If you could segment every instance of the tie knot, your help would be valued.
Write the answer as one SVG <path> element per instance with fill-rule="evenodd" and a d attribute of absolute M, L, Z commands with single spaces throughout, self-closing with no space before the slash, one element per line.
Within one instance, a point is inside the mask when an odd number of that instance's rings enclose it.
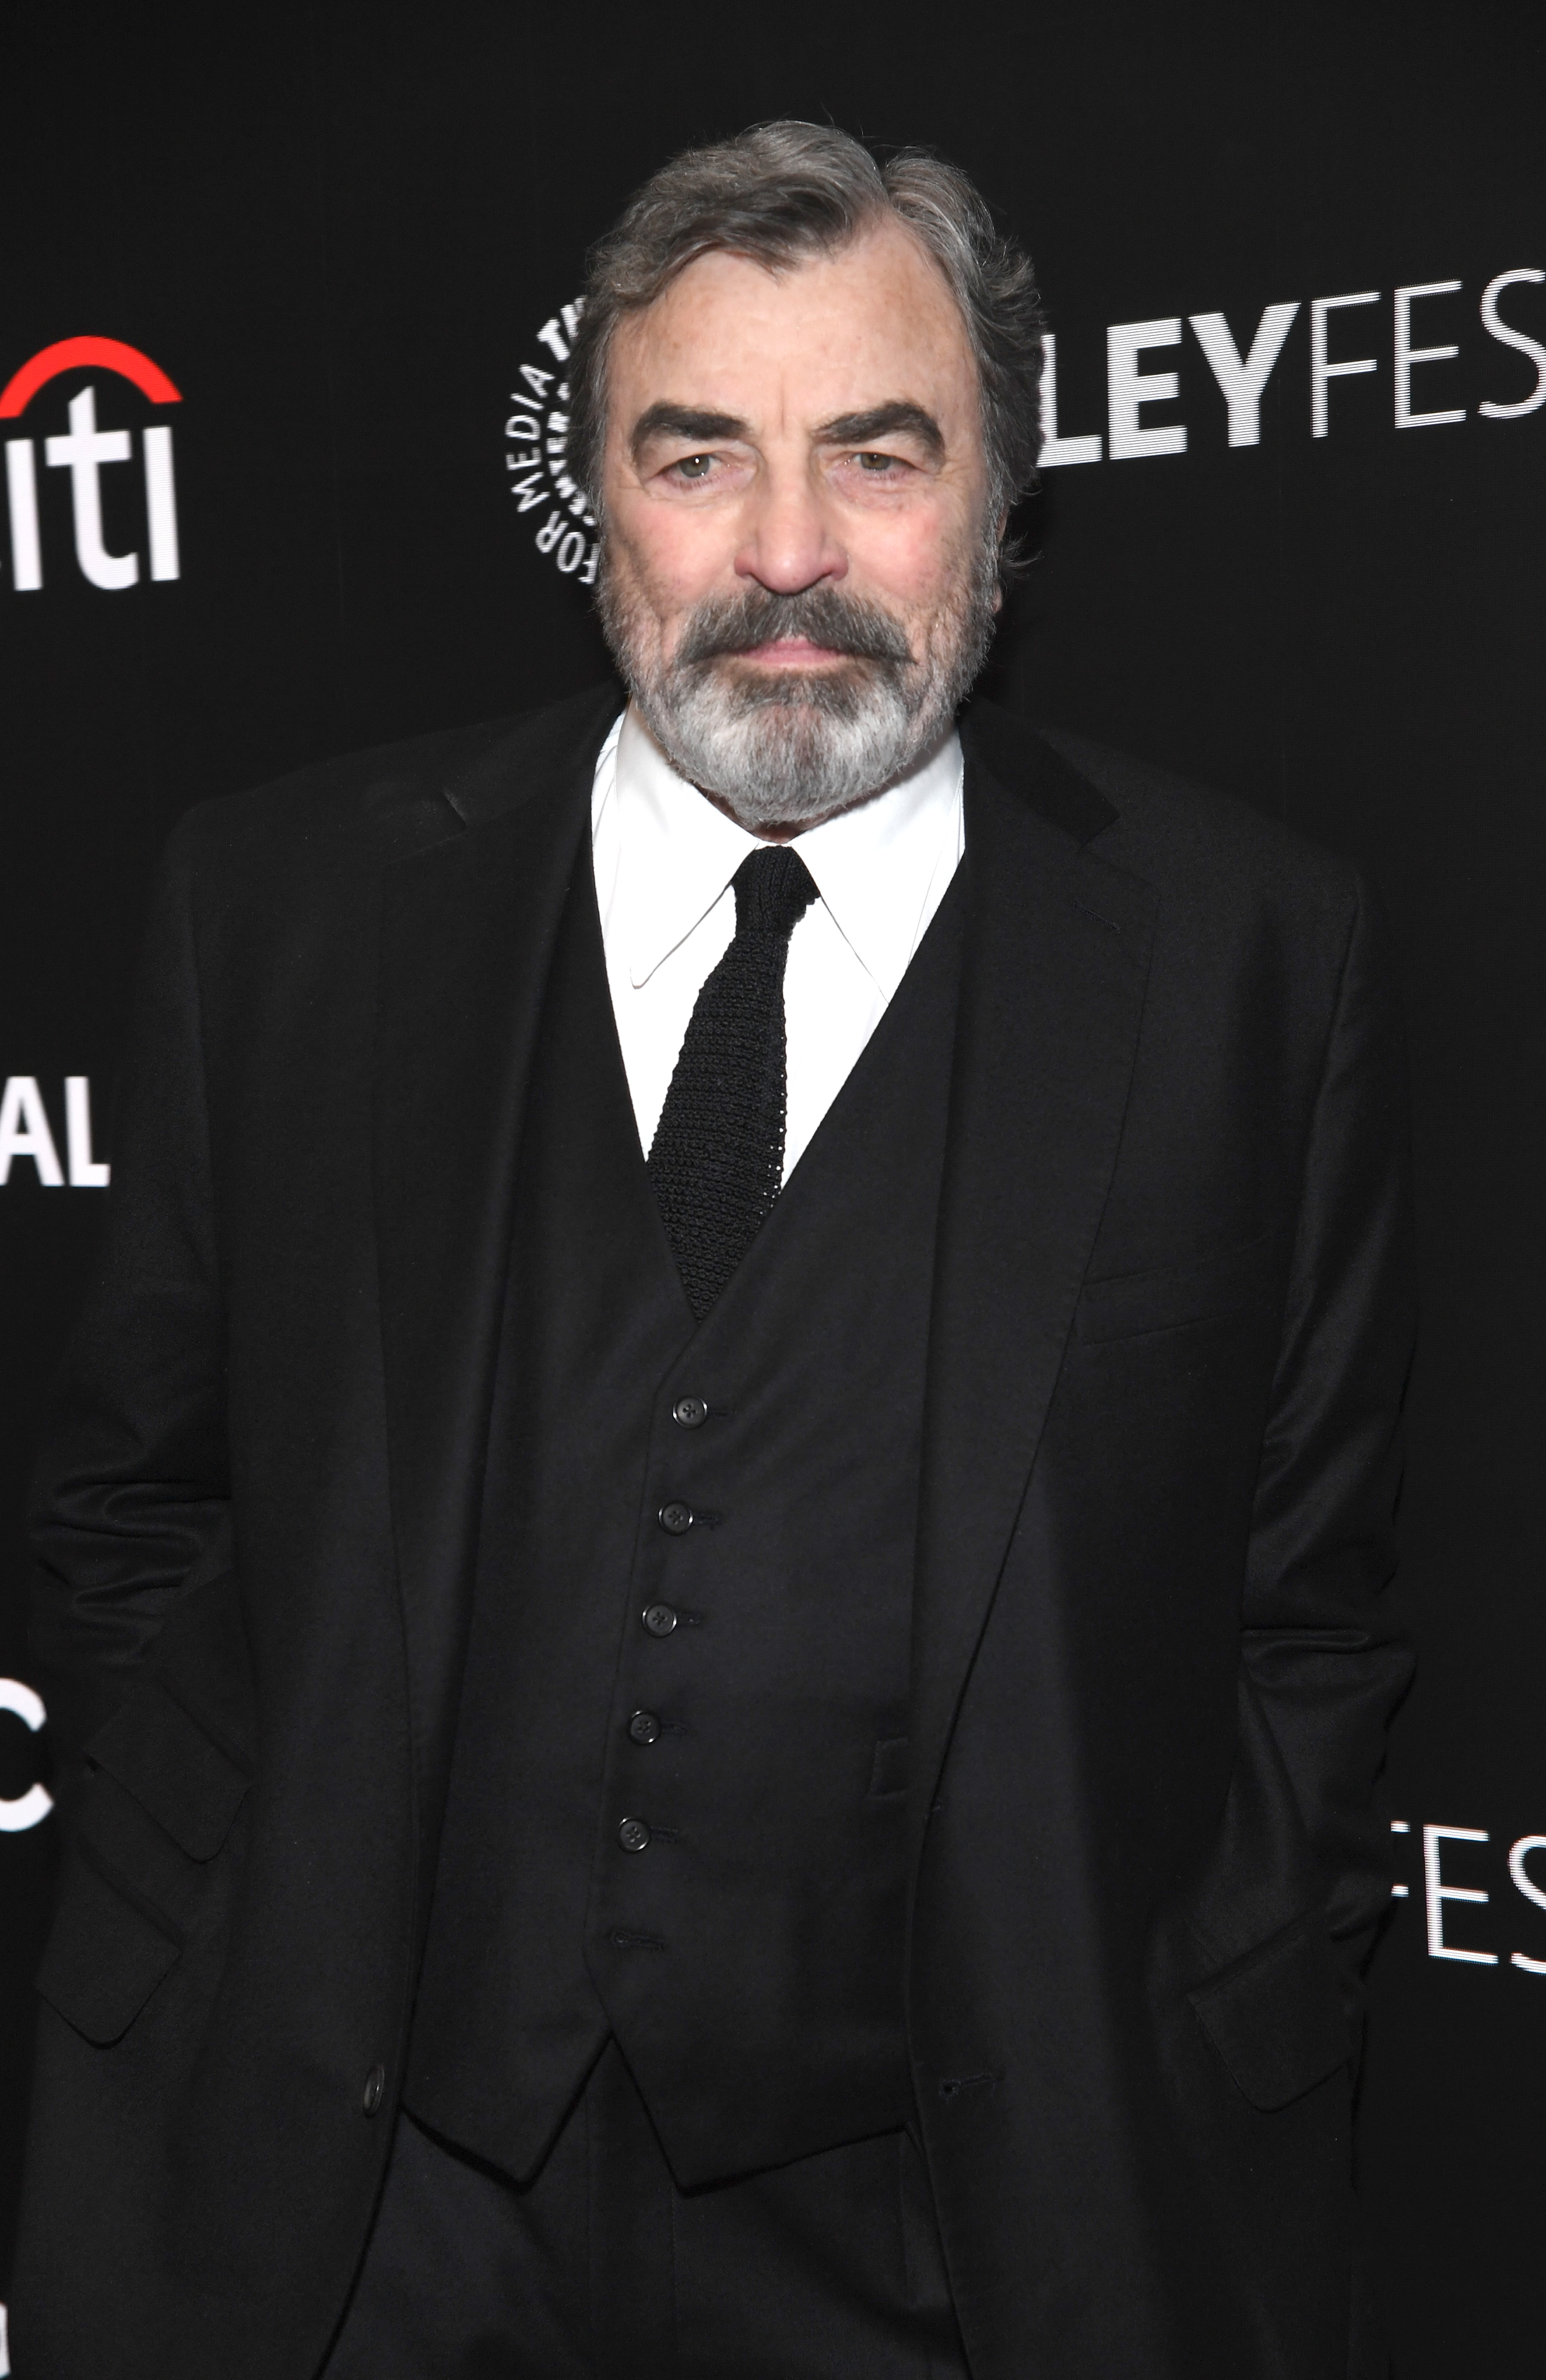
<path fill-rule="evenodd" d="M 806 866 L 791 847 L 781 845 L 765 847 L 749 856 L 735 874 L 733 883 L 736 895 L 737 932 L 765 932 L 787 938 L 811 902 L 818 898 L 818 889 Z"/>

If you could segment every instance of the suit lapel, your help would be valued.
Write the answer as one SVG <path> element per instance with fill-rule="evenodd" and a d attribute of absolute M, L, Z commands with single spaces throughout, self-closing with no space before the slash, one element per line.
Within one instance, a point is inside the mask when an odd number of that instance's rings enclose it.
<path fill-rule="evenodd" d="M 422 1824 L 432 1835 L 438 1820 L 474 1559 L 493 1363 L 505 1294 L 510 1205 L 521 1117 L 546 979 L 568 886 L 588 848 L 589 795 L 597 748 L 618 703 L 613 696 L 519 730 L 444 792 L 435 840 L 383 870 L 373 1104 L 373 1157 L 391 1492 L 408 1662 L 414 1755 Z"/>
<path fill-rule="evenodd" d="M 914 1633 L 912 1840 L 919 1848 L 965 1680 L 984 1626 L 1029 1476 L 1115 1160 L 1138 1038 L 1149 962 L 1152 896 L 1148 886 L 1080 847 L 1114 813 L 1049 747 L 995 717 L 966 730 L 968 920 L 940 1225 L 926 1402 Z"/>

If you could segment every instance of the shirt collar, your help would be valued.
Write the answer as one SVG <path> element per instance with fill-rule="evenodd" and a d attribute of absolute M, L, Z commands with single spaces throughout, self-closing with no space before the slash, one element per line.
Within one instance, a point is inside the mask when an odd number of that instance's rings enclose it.
<path fill-rule="evenodd" d="M 884 793 L 799 835 L 794 843 L 837 928 L 887 1000 L 894 994 L 916 947 L 919 926 L 942 868 L 948 878 L 960 856 L 962 756 L 954 730 L 915 770 Z M 614 784 L 618 860 L 615 917 L 620 926 L 630 981 L 638 989 L 694 929 L 722 896 L 746 856 L 766 845 L 725 815 L 674 769 L 630 703 L 617 735 Z"/>

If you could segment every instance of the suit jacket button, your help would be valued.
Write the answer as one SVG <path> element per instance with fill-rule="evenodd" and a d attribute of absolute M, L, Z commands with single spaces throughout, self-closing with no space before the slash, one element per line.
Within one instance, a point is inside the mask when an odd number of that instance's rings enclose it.
<path fill-rule="evenodd" d="M 674 1500 L 666 1503 L 660 1510 L 658 1516 L 660 1525 L 668 1533 L 676 1536 L 684 1535 L 692 1527 L 694 1515 L 691 1508 L 683 1501 Z"/>
<path fill-rule="evenodd" d="M 632 1714 L 627 1726 L 628 1736 L 637 1744 L 647 1746 L 656 1742 L 661 1732 L 660 1721 L 654 1714 L 644 1710 L 638 1710 Z"/>
<path fill-rule="evenodd" d="M 651 1603 L 642 1613 L 642 1623 L 649 1633 L 656 1637 L 668 1636 L 677 1625 L 677 1613 L 670 1605 L 663 1603 Z"/>
<path fill-rule="evenodd" d="M 627 1816 L 620 1822 L 617 1831 L 618 1843 L 624 1852 L 631 1853 L 642 1852 L 648 1846 L 651 1839 L 650 1827 L 639 1817 Z"/>
<path fill-rule="evenodd" d="M 382 2105 L 385 2090 L 385 2072 L 383 2067 L 378 2064 L 371 2069 L 365 2080 L 361 2100 L 362 2110 L 367 2117 L 373 2117 Z"/>
<path fill-rule="evenodd" d="M 707 1418 L 709 1410 L 705 1401 L 699 1397 L 688 1395 L 677 1399 L 672 1408 L 672 1415 L 676 1423 L 686 1428 L 693 1429 L 700 1426 Z"/>

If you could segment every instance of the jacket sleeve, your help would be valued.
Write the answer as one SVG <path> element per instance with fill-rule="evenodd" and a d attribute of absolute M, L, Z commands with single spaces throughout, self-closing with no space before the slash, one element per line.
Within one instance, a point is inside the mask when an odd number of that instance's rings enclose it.
<path fill-rule="evenodd" d="M 116 1706 L 178 1594 L 229 1564 L 229 1524 L 221 1295 L 217 1276 L 197 964 L 190 915 L 191 837 L 186 823 L 173 838 L 157 877 L 117 1097 L 103 1238 L 49 1413 L 35 1481 L 33 1648 L 41 1667 L 57 1777 L 67 1809 L 83 1744 Z"/>
<path fill-rule="evenodd" d="M 1390 1895 L 1390 1828 L 1374 1798 L 1388 1722 L 1410 1679 L 1411 1657 L 1394 1630 L 1385 1594 L 1395 1565 L 1394 1522 L 1400 1478 L 1400 1415 L 1413 1340 L 1414 1301 L 1406 1075 L 1400 1019 L 1378 917 L 1360 884 L 1312 1111 L 1284 1326 L 1256 1491 L 1244 1607 L 1244 1666 L 1285 1765 L 1325 1881 L 1333 1940 L 1351 1983 L 1368 1954 Z"/>

